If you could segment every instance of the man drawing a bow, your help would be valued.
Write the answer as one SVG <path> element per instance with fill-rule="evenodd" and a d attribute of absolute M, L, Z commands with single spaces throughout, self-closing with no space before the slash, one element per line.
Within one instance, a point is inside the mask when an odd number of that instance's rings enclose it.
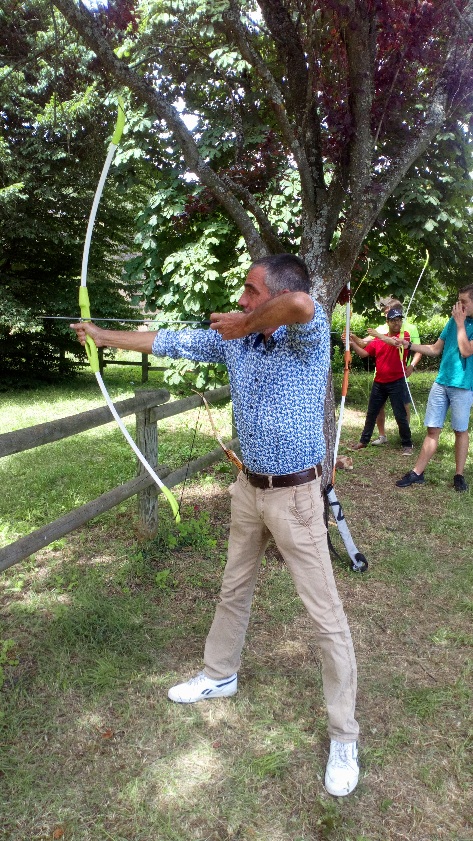
<path fill-rule="evenodd" d="M 328 550 L 321 486 L 321 463 L 326 455 L 323 428 L 325 394 L 329 364 L 329 326 L 322 308 L 311 295 L 307 266 L 294 255 L 282 254 L 257 260 L 250 268 L 239 304 L 243 312 L 212 313 L 210 330 L 160 331 L 156 333 L 135 333 L 103 330 L 91 323 L 72 324 L 82 345 L 89 334 L 99 346 L 108 346 L 164 356 L 227 364 L 235 417 L 244 465 L 231 489 L 231 520 L 227 562 L 215 616 L 206 641 L 203 671 L 188 681 L 172 687 L 167 695 L 174 702 L 189 703 L 236 694 L 237 676 L 259 567 L 271 534 L 287 565 L 298 593 L 310 615 L 321 652 L 323 685 L 331 743 L 324 783 L 330 794 L 341 796 L 352 792 L 358 781 L 357 741 L 359 729 L 355 718 L 356 664 L 348 623 L 336 587 Z"/>

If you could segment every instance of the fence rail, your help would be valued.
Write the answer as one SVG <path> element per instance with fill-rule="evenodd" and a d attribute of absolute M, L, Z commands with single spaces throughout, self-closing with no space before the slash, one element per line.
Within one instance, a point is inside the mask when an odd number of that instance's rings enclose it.
<path fill-rule="evenodd" d="M 150 371 L 163 371 L 167 368 L 163 366 L 153 365 L 149 360 L 149 355 L 144 353 L 141 354 L 141 362 L 130 360 L 119 360 L 114 357 L 105 356 L 103 347 L 98 348 L 99 368 L 101 374 L 103 375 L 105 367 L 112 365 L 133 366 L 141 368 L 141 382 L 144 383 L 148 381 Z"/>
<path fill-rule="evenodd" d="M 86 411 L 79 414 L 47 422 L 0 435 L 0 457 L 22 452 L 46 444 L 52 443 L 113 421 L 107 405 L 99 408 Z M 120 401 L 115 404 L 118 413 L 122 418 L 169 400 L 170 396 L 169 392 L 163 388 L 150 393 L 149 391 L 135 393 L 135 397 Z"/>
<path fill-rule="evenodd" d="M 138 494 L 138 507 L 141 529 L 144 534 L 151 535 L 156 532 L 158 521 L 158 507 L 157 498 L 161 491 L 139 462 L 138 476 L 71 511 L 5 547 L 0 548 L 0 571 L 3 571 L 129 498 Z M 164 389 L 136 393 L 135 397 L 115 404 L 121 417 L 136 413 L 137 423 L 137 441 L 148 461 L 169 488 L 176 486 L 224 457 L 220 446 L 172 472 L 164 465 L 158 466 L 158 444 L 157 421 L 174 416 L 198 407 L 202 402 L 201 395 L 196 395 L 177 401 L 169 402 L 170 394 Z M 0 457 L 18 453 L 66 438 L 112 421 L 107 406 L 28 428 L 0 435 Z M 229 385 L 205 392 L 205 396 L 211 404 L 230 399 Z M 239 449 L 238 438 L 234 437 L 228 445 L 233 449 Z"/>

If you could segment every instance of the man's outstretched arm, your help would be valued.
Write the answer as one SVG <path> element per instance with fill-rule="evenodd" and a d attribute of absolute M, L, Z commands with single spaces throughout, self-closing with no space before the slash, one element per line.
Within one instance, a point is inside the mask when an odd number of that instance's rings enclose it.
<path fill-rule="evenodd" d="M 224 340 L 240 338 L 255 332 L 275 331 L 279 326 L 308 322 L 314 317 L 314 300 L 306 293 L 298 291 L 296 292 L 285 292 L 265 302 L 251 312 L 212 313 L 210 327 L 218 332 Z M 90 336 L 98 347 L 108 347 L 126 350 L 131 350 L 150 354 L 157 332 L 125 331 L 118 331 L 102 329 L 91 322 L 82 322 L 69 325 L 75 330 L 81 345 L 85 344 L 86 335 Z"/>
<path fill-rule="evenodd" d="M 367 358 L 372 355 L 365 349 L 362 343 L 363 341 L 358 337 L 354 334 L 350 333 L 349 336 L 349 340 L 350 348 L 361 358 Z M 345 342 L 345 334 L 343 334 L 342 337 Z"/>
<path fill-rule="evenodd" d="M 87 335 L 91 337 L 95 343 L 97 347 L 109 347 L 118 349 L 135 351 L 151 355 L 153 342 L 158 332 L 108 330 L 98 327 L 92 322 L 81 322 L 70 325 L 71 329 L 75 330 L 79 342 L 84 346 Z"/>
<path fill-rule="evenodd" d="M 440 356 L 443 350 L 444 342 L 440 337 L 434 344 L 428 345 L 412 343 L 405 339 L 398 338 L 394 338 L 394 342 L 397 347 L 407 348 L 413 352 L 432 357 Z"/>

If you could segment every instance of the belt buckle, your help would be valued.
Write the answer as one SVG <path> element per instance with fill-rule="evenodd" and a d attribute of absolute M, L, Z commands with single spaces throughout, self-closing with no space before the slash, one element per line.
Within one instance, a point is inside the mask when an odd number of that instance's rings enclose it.
<path fill-rule="evenodd" d="M 272 475 L 268 475 L 267 477 L 268 481 L 268 487 L 269 489 L 273 489 L 273 477 Z"/>

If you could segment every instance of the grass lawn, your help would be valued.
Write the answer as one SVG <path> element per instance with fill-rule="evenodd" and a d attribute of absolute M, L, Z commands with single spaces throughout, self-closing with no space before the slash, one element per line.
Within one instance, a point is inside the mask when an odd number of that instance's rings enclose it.
<path fill-rule="evenodd" d="M 388 445 L 353 452 L 353 470 L 338 472 L 336 487 L 355 541 L 370 561 L 365 575 L 352 573 L 333 523 L 329 535 L 343 558 L 333 563 L 352 631 L 359 668 L 360 784 L 349 798 L 331 798 L 322 787 L 328 747 L 319 658 L 308 619 L 277 550 L 269 548 L 259 578 L 236 697 L 188 706 L 168 702 L 167 687 L 200 669 L 203 646 L 217 600 L 226 551 L 231 467 L 222 462 L 186 484 L 182 501 L 182 525 L 177 528 L 163 500 L 158 537 L 144 543 L 139 537 L 133 499 L 0 575 L 0 801 L 3 805 L 0 838 L 12 841 L 368 841 L 469 841 L 473 838 L 472 708 L 473 579 L 471 559 L 472 496 L 453 492 L 453 434 L 447 425 L 424 486 L 400 490 L 393 484 L 415 461 L 401 455 L 395 423 L 388 409 Z M 6 544 L 135 475 L 134 457 L 112 424 L 71 439 L 1 460 L 0 544 Z M 101 397 L 88 371 L 66 385 L 0 395 L 0 432 L 101 406 Z M 205 413 L 194 412 L 160 423 L 160 461 L 175 467 L 215 446 Z M 353 374 L 339 453 L 348 455 L 362 428 L 371 376 Z M 140 370 L 108 368 L 105 377 L 115 399 L 129 397 Z M 432 374 L 417 374 L 410 386 L 421 418 Z M 224 439 L 232 437 L 229 408 L 215 408 L 214 415 Z M 417 452 L 423 438 L 423 428 L 414 417 L 412 427 Z M 470 455 L 465 476 L 473 487 Z"/>

